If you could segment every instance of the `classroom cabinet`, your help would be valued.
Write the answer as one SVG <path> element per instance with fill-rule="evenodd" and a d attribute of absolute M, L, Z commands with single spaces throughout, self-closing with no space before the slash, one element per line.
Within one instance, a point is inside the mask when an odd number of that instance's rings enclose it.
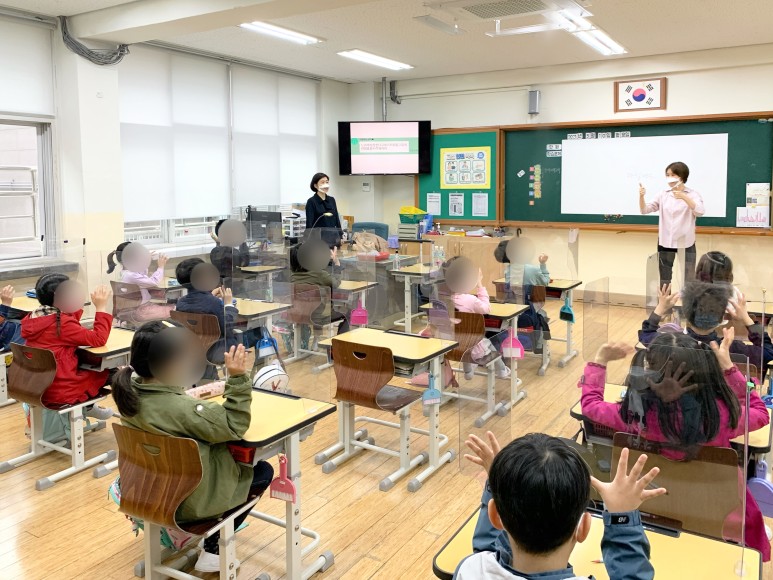
<path fill-rule="evenodd" d="M 425 263 L 431 258 L 432 248 L 432 244 L 428 241 L 419 241 L 399 240 L 399 251 L 400 255 L 418 256 L 422 255 Z"/>

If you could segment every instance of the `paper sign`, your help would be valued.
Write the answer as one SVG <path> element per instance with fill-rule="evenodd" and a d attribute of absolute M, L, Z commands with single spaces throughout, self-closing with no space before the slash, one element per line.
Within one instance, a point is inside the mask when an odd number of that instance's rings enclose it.
<path fill-rule="evenodd" d="M 491 179 L 491 147 L 484 147 L 440 148 L 441 174 L 441 189 L 468 189 L 489 188 Z"/>
<path fill-rule="evenodd" d="M 745 207 L 737 207 L 736 227 L 757 228 L 766 228 L 770 226 L 770 206 L 759 206 L 755 208 Z"/>
<path fill-rule="evenodd" d="M 747 207 L 764 206 L 770 206 L 770 185 L 766 183 L 746 183 L 746 203 Z"/>
<path fill-rule="evenodd" d="M 457 193 L 453 193 L 449 195 L 449 216 L 460 217 L 464 217 L 464 194 Z"/>
<path fill-rule="evenodd" d="M 472 215 L 476 217 L 488 217 L 488 193 L 472 193 Z"/>
<path fill-rule="evenodd" d="M 428 214 L 435 216 L 441 215 L 441 193 L 428 193 L 426 202 L 427 206 L 426 209 Z"/>

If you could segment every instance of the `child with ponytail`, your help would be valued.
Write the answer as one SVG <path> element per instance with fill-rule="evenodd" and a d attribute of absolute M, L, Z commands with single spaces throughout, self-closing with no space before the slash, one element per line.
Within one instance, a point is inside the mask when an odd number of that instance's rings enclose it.
<path fill-rule="evenodd" d="M 157 268 L 151 275 L 148 271 L 152 260 L 150 252 L 141 244 L 133 242 L 123 242 L 112 252 L 107 257 L 108 268 L 106 273 L 111 274 L 117 266 L 116 262 L 122 266 L 121 277 L 121 282 L 139 285 L 142 303 L 132 314 L 132 318 L 137 322 L 168 319 L 175 305 L 152 302 L 153 294 L 157 294 L 157 298 L 165 300 L 165 290 L 158 288 L 164 277 L 164 268 L 169 258 L 163 254 L 158 255 Z"/>
<path fill-rule="evenodd" d="M 68 405 L 85 401 L 96 396 L 109 379 L 109 371 L 92 371 L 79 368 L 79 363 L 76 351 L 80 347 L 100 347 L 106 344 L 111 331 L 112 317 L 108 312 L 110 289 L 106 286 L 98 286 L 91 294 L 91 301 L 96 311 L 92 330 L 84 327 L 79 323 L 83 313 L 84 290 L 78 283 L 59 273 L 51 273 L 43 276 L 37 281 L 35 289 L 40 306 L 21 320 L 21 336 L 28 346 L 52 350 L 57 363 L 57 372 L 51 385 L 46 391 L 42 402 L 48 405 Z M 112 410 L 94 405 L 85 412 L 88 416 L 103 420 L 112 416 Z"/>
<path fill-rule="evenodd" d="M 252 389 L 244 346 L 231 347 L 224 357 L 228 375 L 222 404 L 190 397 L 185 391 L 202 373 L 207 361 L 193 334 L 170 323 L 157 321 L 144 324 L 135 333 L 131 346 L 130 365 L 119 370 L 113 381 L 113 396 L 120 412 L 123 425 L 151 433 L 196 439 L 199 448 L 203 470 L 202 480 L 196 489 L 181 505 L 177 513 L 178 522 L 190 522 L 214 518 L 244 503 L 249 495 L 263 493 L 273 478 L 273 467 L 263 460 L 253 466 L 237 462 L 227 448 L 227 442 L 240 440 L 250 425 Z M 219 533 L 205 539 L 195 569 L 200 572 L 219 572 Z M 249 514 L 246 512 L 235 519 L 236 529 Z"/>

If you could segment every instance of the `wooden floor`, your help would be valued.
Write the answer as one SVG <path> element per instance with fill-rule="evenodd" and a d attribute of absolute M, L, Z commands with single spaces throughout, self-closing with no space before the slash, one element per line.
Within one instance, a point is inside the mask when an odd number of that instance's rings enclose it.
<path fill-rule="evenodd" d="M 406 491 L 407 477 L 386 494 L 378 490 L 379 481 L 396 468 L 394 459 L 366 452 L 326 476 L 314 462 L 314 454 L 336 441 L 336 415 L 319 422 L 313 436 L 302 443 L 303 525 L 321 533 L 323 550 L 333 550 L 335 565 L 316 579 L 432 579 L 432 557 L 463 522 L 479 502 L 481 484 L 478 472 L 458 459 L 428 480 L 416 494 Z M 66 466 L 65 460 L 50 456 L 0 476 L 0 579 L 86 578 L 132 579 L 134 565 L 142 556 L 141 540 L 132 534 L 130 524 L 108 497 L 107 489 L 114 476 L 94 480 L 89 471 L 70 478 L 41 493 L 34 490 L 34 480 Z M 626 340 L 634 345 L 644 310 L 610 306 L 607 323 L 605 310 L 589 311 L 584 321 L 581 304 L 576 305 L 575 345 L 581 354 L 561 370 L 557 365 L 565 345 L 552 342 L 553 362 L 545 377 L 537 377 L 538 359 L 520 361 L 519 374 L 529 395 L 507 417 L 493 419 L 486 425 L 505 439 L 536 431 L 571 437 L 579 427 L 567 412 L 580 396 L 576 385 L 583 368 L 583 346 L 587 353 L 606 340 Z M 249 527 L 237 535 L 237 553 L 242 562 L 240 578 L 253 578 L 265 571 L 274 579 L 284 577 L 284 537 L 280 529 L 250 518 Z M 296 394 L 330 400 L 335 388 L 332 368 L 320 374 L 310 373 L 313 362 L 291 364 L 291 386 Z M 19 404 L 0 409 L 0 460 L 26 453 L 22 408 Z M 461 438 L 471 431 L 479 405 L 450 403 L 442 407 L 441 430 L 450 436 L 450 447 L 459 451 Z M 87 436 L 87 455 L 116 447 L 110 427 Z M 369 426 L 369 432 L 380 445 L 397 445 L 397 430 Z M 283 518 L 285 503 L 265 497 L 258 505 L 261 510 Z M 554 335 L 565 326 L 558 321 L 557 302 L 548 303 Z M 467 384 L 462 377 L 462 390 L 470 394 L 481 388 L 483 378 Z M 611 380 L 623 380 L 625 365 L 610 367 Z M 414 425 L 421 427 L 427 424 L 418 406 L 411 415 Z M 413 437 L 418 451 L 427 447 L 419 435 Z M 765 578 L 773 579 L 770 565 L 765 565 Z M 506 391 L 506 381 L 498 381 L 503 395 Z M 583 342 L 584 326 L 589 336 Z"/>

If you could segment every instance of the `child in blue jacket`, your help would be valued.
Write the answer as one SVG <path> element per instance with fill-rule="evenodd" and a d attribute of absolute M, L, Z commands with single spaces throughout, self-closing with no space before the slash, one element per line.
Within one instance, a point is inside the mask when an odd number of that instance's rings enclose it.
<path fill-rule="evenodd" d="M 25 342 L 21 337 L 21 326 L 19 321 L 10 320 L 9 315 L 15 292 L 13 286 L 7 285 L 0 292 L 0 351 L 9 350 L 11 342 L 21 343 Z"/>
<path fill-rule="evenodd" d="M 643 501 L 666 493 L 665 488 L 647 489 L 659 472 L 657 467 L 643 474 L 646 455 L 641 456 L 628 472 L 628 449 L 622 450 L 615 479 L 610 483 L 603 483 L 591 476 L 588 466 L 576 451 L 557 438 L 538 433 L 529 434 L 513 441 L 502 450 L 493 434 L 488 432 L 488 443 L 471 434 L 466 443 L 475 454 L 464 456 L 469 460 L 484 467 L 489 475 L 473 540 L 473 554 L 461 562 L 453 577 L 458 580 L 488 579 L 559 580 L 578 578 L 568 560 L 574 546 L 588 538 L 593 517 L 586 511 L 589 502 L 591 484 L 604 500 L 604 533 L 601 546 L 604 564 L 610 578 L 624 578 L 628 580 L 648 580 L 654 578 L 654 570 L 649 561 L 649 544 L 641 524 L 638 508 Z"/>

